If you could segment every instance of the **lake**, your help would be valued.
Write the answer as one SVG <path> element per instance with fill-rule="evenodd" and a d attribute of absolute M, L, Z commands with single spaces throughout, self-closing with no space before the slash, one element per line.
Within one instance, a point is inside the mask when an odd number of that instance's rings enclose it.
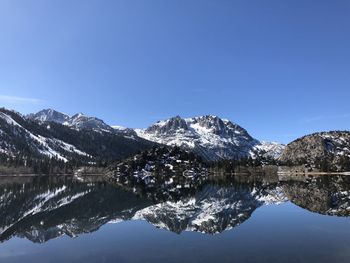
<path fill-rule="evenodd" d="M 169 196 L 167 199 L 133 189 L 125 189 L 104 181 L 102 177 L 94 176 L 78 177 L 62 176 L 0 176 L 0 262 L 130 262 L 327 262 L 350 262 L 350 176 L 332 175 L 273 175 L 264 177 L 243 175 L 213 177 L 208 181 L 193 189 L 187 189 L 180 195 Z"/>

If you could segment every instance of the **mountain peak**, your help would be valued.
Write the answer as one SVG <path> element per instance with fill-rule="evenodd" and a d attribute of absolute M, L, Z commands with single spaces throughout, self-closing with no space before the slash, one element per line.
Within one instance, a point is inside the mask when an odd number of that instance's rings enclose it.
<path fill-rule="evenodd" d="M 71 116 L 64 114 L 53 109 L 47 108 L 49 109 L 44 109 L 38 112 L 27 115 L 27 118 L 33 120 L 41 122 L 53 122 L 60 123 L 75 129 L 92 129 L 108 131 L 112 131 L 114 129 L 108 125 L 102 120 L 95 117 L 90 117 L 80 112 Z"/>
<path fill-rule="evenodd" d="M 81 112 L 79 113 L 74 114 L 71 118 L 73 119 L 77 118 L 86 117 L 88 116 L 83 115 L 85 114 Z"/>
<path fill-rule="evenodd" d="M 165 144 L 171 146 L 179 146 L 193 151 L 200 155 L 207 160 L 228 159 L 236 159 L 252 155 L 250 153 L 254 151 L 254 146 L 260 143 L 250 136 L 247 131 L 238 125 L 214 115 L 204 115 L 197 117 L 183 119 L 179 115 L 166 120 L 160 121 L 149 127 L 143 130 L 136 130 L 139 136 L 154 142 Z"/>
<path fill-rule="evenodd" d="M 62 113 L 50 108 L 46 109 L 44 109 L 36 113 L 33 113 L 26 116 L 26 118 L 33 120 L 35 120 L 41 122 L 54 122 L 62 124 L 67 121 L 70 117 L 69 115 Z"/>
<path fill-rule="evenodd" d="M 179 130 L 187 130 L 188 128 L 186 121 L 186 120 L 177 115 L 166 120 L 160 121 L 159 121 L 145 130 L 148 130 L 146 131 L 152 133 L 156 133 L 163 134 L 176 132 Z"/>

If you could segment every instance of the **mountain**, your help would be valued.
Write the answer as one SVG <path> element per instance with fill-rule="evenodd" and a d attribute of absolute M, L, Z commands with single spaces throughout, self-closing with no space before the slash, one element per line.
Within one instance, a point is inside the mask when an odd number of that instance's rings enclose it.
<path fill-rule="evenodd" d="M 38 121 L 43 122 L 54 122 L 63 124 L 63 123 L 67 122 L 70 118 L 70 116 L 59 112 L 52 109 L 44 109 L 36 113 L 32 113 L 26 116 L 29 119 Z"/>
<path fill-rule="evenodd" d="M 50 137 L 46 137 L 37 132 L 40 128 L 49 130 L 48 127 L 42 127 L 26 121 L 24 117 L 17 113 L 3 109 L 0 109 L 0 152 L 12 156 L 20 155 L 29 156 L 27 155 L 36 156 L 45 156 L 50 158 L 54 157 L 58 159 L 66 161 L 70 158 L 85 157 L 90 160 L 89 154 L 77 148 L 73 145 L 56 138 Z"/>
<path fill-rule="evenodd" d="M 257 149 L 258 153 L 258 155 L 265 158 L 265 159 L 269 159 L 278 160 L 279 158 L 282 154 L 285 148 L 285 145 L 277 142 L 269 142 L 261 141 L 260 144 L 256 145 L 255 148 Z"/>
<path fill-rule="evenodd" d="M 122 126 L 111 126 L 107 124 L 102 120 L 96 117 L 87 116 L 82 113 L 78 113 L 72 116 L 56 111 L 52 109 L 45 109 L 35 113 L 27 114 L 26 118 L 40 123 L 51 122 L 62 124 L 76 130 L 93 130 L 99 132 L 108 132 L 113 133 L 130 138 L 139 139 L 136 133 L 133 129 L 121 127 Z"/>
<path fill-rule="evenodd" d="M 83 129 L 90 129 L 100 131 L 114 131 L 114 129 L 108 125 L 102 120 L 95 117 L 86 116 L 82 113 L 78 113 L 72 116 L 67 115 L 59 112 L 52 109 L 45 109 L 35 113 L 33 113 L 26 116 L 28 119 L 40 122 L 53 122 L 63 124 L 67 126 L 78 130 Z"/>
<path fill-rule="evenodd" d="M 27 118 L 16 112 L 4 109 L 0 109 L 0 153 L 14 157 L 22 156 L 23 158 L 32 157 L 38 158 L 43 157 L 53 158 L 64 161 L 74 160 L 75 161 L 90 162 L 96 160 L 106 160 L 121 159 L 137 153 L 138 151 L 148 149 L 155 144 L 136 136 L 132 138 L 116 133 L 102 130 L 88 129 L 75 129 L 57 122 L 40 121 Z M 61 116 L 52 112 L 45 118 L 41 115 L 42 119 L 49 119 L 50 116 Z M 73 120 L 80 119 L 77 116 Z"/>
<path fill-rule="evenodd" d="M 81 113 L 78 113 L 69 118 L 64 124 L 75 129 L 89 129 L 107 131 L 113 131 L 113 128 L 108 125 L 102 120 L 95 117 L 90 117 L 85 115 Z"/>
<path fill-rule="evenodd" d="M 311 168 L 315 168 L 324 171 L 332 170 L 333 171 L 342 171 L 350 169 L 350 131 L 331 131 L 329 132 L 320 132 L 304 136 L 288 144 L 280 157 L 280 161 L 288 165 L 306 165 Z"/>
<path fill-rule="evenodd" d="M 70 116 L 51 109 L 46 109 L 34 114 L 29 114 L 27 118 L 40 123 L 53 122 L 61 124 L 77 130 L 84 130 L 88 129 L 100 132 L 108 132 L 117 134 L 129 138 L 140 139 L 140 137 L 146 140 L 170 146 L 179 146 L 186 150 L 190 150 L 199 155 L 205 160 L 237 159 L 251 157 L 253 158 L 262 157 L 266 159 L 275 159 L 279 157 L 283 149 L 283 145 L 276 143 L 272 143 L 260 142 L 249 135 L 247 131 L 238 125 L 228 120 L 222 119 L 216 116 L 210 115 L 184 119 L 179 116 L 174 117 L 164 121 L 160 121 L 146 129 L 132 129 L 119 126 L 110 126 L 102 120 L 95 117 L 86 116 L 81 113 Z"/>
<path fill-rule="evenodd" d="M 145 129 L 132 129 L 119 126 L 110 126 L 99 118 L 87 116 L 81 113 L 70 116 L 51 109 L 47 109 L 25 116 L 15 112 L 3 109 L 0 117 L 2 133 L 0 133 L 0 153 L 7 154 L 14 156 L 20 154 L 28 155 L 33 153 L 38 156 L 54 157 L 64 161 L 77 159 L 118 159 L 130 156 L 141 150 L 149 149 L 152 145 L 159 144 L 173 147 L 177 146 L 186 151 L 191 151 L 206 161 L 233 160 L 253 160 L 258 164 L 283 164 L 287 166 L 298 166 L 303 165 L 308 170 L 335 171 L 350 170 L 350 131 L 343 131 L 321 132 L 308 135 L 291 142 L 287 146 L 274 142 L 265 142 L 255 139 L 242 127 L 226 119 L 222 119 L 213 115 L 208 115 L 190 118 L 183 118 L 177 116 L 156 123 Z"/>
<path fill-rule="evenodd" d="M 145 129 L 136 130 L 138 136 L 154 142 L 171 146 L 178 146 L 188 150 L 192 150 L 197 154 L 210 161 L 224 159 L 237 159 L 251 157 L 255 158 L 261 154 L 275 158 L 280 155 L 284 145 L 263 143 L 255 139 L 244 129 L 240 126 L 228 120 L 211 115 L 197 117 L 184 119 L 178 116 L 162 121 L 160 121 Z"/>

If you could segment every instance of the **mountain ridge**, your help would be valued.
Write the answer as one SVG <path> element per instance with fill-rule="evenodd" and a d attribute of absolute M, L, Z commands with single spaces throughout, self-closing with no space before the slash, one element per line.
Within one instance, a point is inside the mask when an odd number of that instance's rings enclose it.
<path fill-rule="evenodd" d="M 21 157 L 25 160 L 30 156 L 34 158 L 45 157 L 57 159 L 65 162 L 70 161 L 82 161 L 86 164 L 96 160 L 121 159 L 137 153 L 137 152 L 151 147 L 155 144 L 141 138 L 135 137 L 130 137 L 123 134 L 105 131 L 85 128 L 80 130 L 72 128 L 57 122 L 47 121 L 38 121 L 29 119 L 24 116 L 12 111 L 4 109 L 0 109 L 0 153 L 12 157 Z"/>
<path fill-rule="evenodd" d="M 215 115 L 204 115 L 191 118 L 182 118 L 178 115 L 162 121 L 159 121 L 145 129 L 133 129 L 120 126 L 110 126 L 98 118 L 86 116 L 81 113 L 76 114 L 72 116 L 58 112 L 52 109 L 46 109 L 26 116 L 30 119 L 39 122 L 46 122 L 50 121 L 57 122 L 77 130 L 86 129 L 92 129 L 96 131 L 105 131 L 119 134 L 133 138 L 139 137 L 155 143 L 171 146 L 177 146 L 193 151 L 207 161 L 215 161 L 223 159 L 237 159 L 250 157 L 255 158 L 260 155 L 270 159 L 278 159 L 285 145 L 271 142 L 261 142 L 253 137 L 243 128 L 237 124 L 227 119 L 223 119 Z"/>
<path fill-rule="evenodd" d="M 280 144 L 280 149 L 271 143 L 264 143 L 254 138 L 243 128 L 237 124 L 226 119 L 222 119 L 215 115 L 205 115 L 191 118 L 183 118 L 176 116 L 165 120 L 159 121 L 145 129 L 135 129 L 138 136 L 151 141 L 170 146 L 178 146 L 188 150 L 192 150 L 205 159 L 210 161 L 214 161 L 222 159 L 237 159 L 250 157 L 255 158 L 264 150 L 267 157 L 278 158 L 284 145 Z M 271 153 L 274 149 L 277 152 Z"/>
<path fill-rule="evenodd" d="M 248 131 L 230 120 L 221 118 L 215 115 L 205 115 L 189 118 L 183 118 L 178 115 L 168 119 L 159 121 L 143 129 L 133 129 L 120 126 L 110 126 L 101 119 L 79 113 L 71 116 L 52 109 L 45 109 L 35 113 L 25 115 L 2 108 L 0 112 L 0 155 L 19 156 L 30 154 L 52 158 L 57 158 L 63 161 L 74 160 L 75 158 L 87 160 L 92 158 L 105 159 L 116 159 L 125 158 L 156 145 L 177 146 L 186 151 L 190 151 L 201 157 L 205 161 L 212 161 L 250 159 L 262 160 L 262 164 L 304 165 L 312 169 L 316 168 L 322 170 L 338 170 L 350 169 L 350 131 L 338 131 L 322 132 L 306 135 L 290 143 L 286 146 L 280 143 L 260 141 L 250 135 Z"/>

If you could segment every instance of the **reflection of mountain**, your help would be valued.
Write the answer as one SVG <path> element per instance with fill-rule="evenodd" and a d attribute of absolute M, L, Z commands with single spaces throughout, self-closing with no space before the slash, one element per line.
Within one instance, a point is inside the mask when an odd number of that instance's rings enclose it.
<path fill-rule="evenodd" d="M 207 185 L 193 197 L 188 198 L 175 202 L 165 202 L 151 206 L 137 212 L 134 219 L 144 219 L 157 227 L 164 228 L 177 233 L 184 231 L 196 231 L 213 234 L 221 232 L 225 230 L 230 229 L 242 223 L 249 218 L 256 209 L 266 203 L 271 202 L 278 202 L 285 201 L 278 188 L 267 188 L 249 187 L 245 185 L 227 187 L 223 187 L 211 185 Z"/>
<path fill-rule="evenodd" d="M 307 177 L 292 178 L 288 178 L 293 180 L 293 183 L 289 182 L 283 185 L 283 190 L 290 201 L 303 208 L 313 212 L 329 215 L 346 216 L 350 216 L 350 176 L 344 176 L 324 175 L 322 176 Z"/>
<path fill-rule="evenodd" d="M 0 240 L 4 240 L 10 238 L 14 235 L 23 236 L 35 242 L 44 242 L 55 237 L 65 234 L 69 236 L 75 236 L 81 233 L 85 233 L 94 231 L 104 224 L 112 220 L 118 219 L 122 220 L 130 218 L 136 211 L 149 205 L 149 201 L 138 198 L 134 194 L 118 190 L 102 182 L 86 183 L 74 182 L 70 177 L 64 177 L 59 180 L 54 179 L 54 182 L 48 178 L 35 180 L 30 184 L 18 185 L 18 184 L 4 188 L 0 188 L 0 197 L 1 201 L 0 208 Z"/>
<path fill-rule="evenodd" d="M 65 235 L 73 237 L 83 233 L 93 232 L 106 223 L 140 219 L 145 220 L 154 225 L 178 233 L 185 231 L 195 231 L 212 234 L 233 228 L 247 220 L 257 208 L 265 204 L 274 204 L 286 201 L 286 196 L 294 203 L 311 211 L 330 215 L 349 216 L 349 198 L 350 178 L 337 176 L 312 177 L 308 179 L 298 180 L 294 178 L 284 179 L 280 182 L 253 182 L 239 178 L 235 181 L 206 184 L 191 194 L 174 201 L 170 201 L 158 203 L 112 186 L 99 180 L 87 180 L 83 182 L 76 181 L 71 177 L 18 178 L 12 180 L 0 180 L 0 240 L 4 241 L 15 236 L 23 237 L 35 242 L 45 242 L 53 238 Z"/>

